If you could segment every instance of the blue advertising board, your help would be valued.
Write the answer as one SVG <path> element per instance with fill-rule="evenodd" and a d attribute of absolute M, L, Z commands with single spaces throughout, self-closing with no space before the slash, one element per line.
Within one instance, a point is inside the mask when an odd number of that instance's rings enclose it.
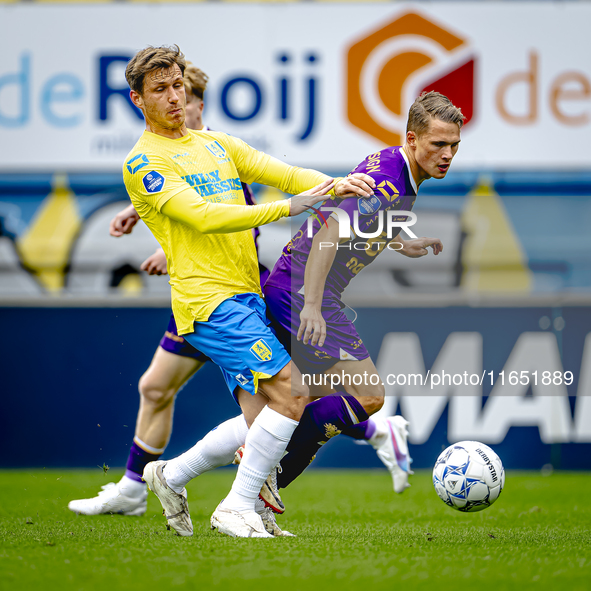
<path fill-rule="evenodd" d="M 386 385 L 385 413 L 401 412 L 411 421 L 411 450 L 416 468 L 431 467 L 441 450 L 455 440 L 476 439 L 489 444 L 498 452 L 507 467 L 538 469 L 547 464 L 564 469 L 591 469 L 591 339 L 587 335 L 591 319 L 590 307 L 486 307 L 453 306 L 444 308 L 359 308 L 356 324 Z M 168 308 L 66 308 L 0 307 L 0 319 L 5 337 L 1 342 L 3 411 L 0 415 L 0 444 L 7 450 L 2 463 L 4 467 L 36 467 L 123 466 L 133 437 L 139 398 L 136 382 L 146 369 L 168 321 Z M 208 363 L 177 396 L 174 431 L 165 456 L 171 457 L 189 448 L 215 425 L 239 412 L 216 367 Z M 320 467 L 377 467 L 381 465 L 371 448 L 339 436 L 324 446 L 313 465 Z"/>

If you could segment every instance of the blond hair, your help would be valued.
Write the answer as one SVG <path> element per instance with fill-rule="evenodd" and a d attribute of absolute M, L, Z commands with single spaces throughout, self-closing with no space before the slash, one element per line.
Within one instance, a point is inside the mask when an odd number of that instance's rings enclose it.
<path fill-rule="evenodd" d="M 413 131 L 418 137 L 429 129 L 431 119 L 438 119 L 444 122 L 457 124 L 460 129 L 463 125 L 465 117 L 462 113 L 460 108 L 454 106 L 450 99 L 441 93 L 434 91 L 423 92 L 414 102 L 409 111 L 407 126 L 407 131 Z"/>
<path fill-rule="evenodd" d="M 186 62 L 183 54 L 177 45 L 155 47 L 149 46 L 139 51 L 128 63 L 125 73 L 126 79 L 131 89 L 141 95 L 143 91 L 145 75 L 152 71 L 164 68 L 168 69 L 177 64 L 184 75 L 186 66 Z"/>
<path fill-rule="evenodd" d="M 184 72 L 184 82 L 186 90 L 188 91 L 196 97 L 202 100 L 209 80 L 208 76 L 191 62 L 187 60 L 186 64 L 186 68 Z"/>

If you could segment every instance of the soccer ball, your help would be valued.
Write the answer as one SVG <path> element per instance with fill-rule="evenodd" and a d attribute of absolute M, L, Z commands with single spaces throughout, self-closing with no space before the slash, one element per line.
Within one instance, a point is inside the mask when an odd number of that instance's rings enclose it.
<path fill-rule="evenodd" d="M 476 441 L 463 441 L 450 446 L 441 453 L 436 462 L 433 472 L 433 483 L 437 494 L 441 500 L 454 509 L 464 512 L 475 512 L 485 509 L 495 502 L 504 487 L 505 473 L 500 457 L 489 447 Z"/>

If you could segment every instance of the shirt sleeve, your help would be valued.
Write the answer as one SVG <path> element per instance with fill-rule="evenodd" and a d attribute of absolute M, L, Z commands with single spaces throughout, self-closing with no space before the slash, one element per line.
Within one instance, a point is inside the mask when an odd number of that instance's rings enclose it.
<path fill-rule="evenodd" d="M 256 150 L 238 138 L 224 134 L 220 134 L 220 140 L 229 151 L 238 171 L 241 180 L 246 183 L 251 183 L 255 182 L 276 187 L 286 193 L 295 195 L 312 188 L 331 177 L 312 169 L 305 169 L 289 165 L 262 152 Z M 328 194 L 335 194 L 332 190 Z"/>
<path fill-rule="evenodd" d="M 162 213 L 175 220 L 183 223 L 204 234 L 213 233 L 232 233 L 250 229 L 273 222 L 289 215 L 290 207 L 288 199 L 259 205 L 235 205 L 212 203 L 205 200 L 191 188 L 188 189 L 177 194 L 162 206 Z"/>
<path fill-rule="evenodd" d="M 124 168 L 124 181 L 133 204 L 140 216 L 150 207 L 167 216 L 188 225 L 202 233 L 231 233 L 245 230 L 289 216 L 290 206 L 288 200 L 253 206 L 224 204 L 208 202 L 202 197 L 163 159 L 149 154 L 149 165 L 140 173 L 133 174 Z"/>
<path fill-rule="evenodd" d="M 155 209 L 160 212 L 164 204 L 170 199 L 191 186 L 179 175 L 165 159 L 153 154 L 143 156 L 147 161 L 146 165 L 136 172 L 130 171 L 128 166 L 124 166 L 123 173 L 125 185 L 134 206 L 140 215 L 149 207 Z"/>
<path fill-rule="evenodd" d="M 381 210 L 400 209 L 401 204 L 400 195 L 400 182 L 387 174 L 379 173 L 370 174 L 376 183 L 374 191 L 374 195 L 368 198 L 354 198 L 344 199 L 340 201 L 337 207 L 347 213 L 352 225 L 354 218 L 355 212 L 358 212 L 358 227 L 361 232 L 373 232 L 377 223 L 376 213 Z M 336 218 L 335 214 L 331 214 L 331 217 Z"/>
<path fill-rule="evenodd" d="M 190 226 L 203 234 L 239 232 L 270 223 L 289 215 L 289 201 L 278 201 L 255 206 L 241 205 L 230 205 L 222 203 L 211 203 L 199 195 L 173 168 L 165 159 L 151 154 L 146 157 L 150 163 L 140 173 L 133 174 L 124 168 L 123 175 L 126 187 L 132 202 L 140 216 L 146 212 L 148 208 L 152 208 L 175 220 Z"/>

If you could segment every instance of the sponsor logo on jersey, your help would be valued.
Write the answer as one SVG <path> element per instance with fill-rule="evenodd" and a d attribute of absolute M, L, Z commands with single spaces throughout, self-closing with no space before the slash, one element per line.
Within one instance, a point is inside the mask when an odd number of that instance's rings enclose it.
<path fill-rule="evenodd" d="M 381 152 L 377 152 L 367 157 L 367 174 L 371 174 L 373 172 L 379 172 L 380 168 Z"/>
<path fill-rule="evenodd" d="M 256 357 L 262 361 L 268 361 L 272 359 L 272 352 L 270 348 L 264 340 L 260 339 L 252 346 L 250 350 Z"/>
<path fill-rule="evenodd" d="M 387 180 L 385 180 L 380 183 L 376 186 L 376 191 L 378 191 L 391 202 L 398 200 L 400 196 L 398 189 L 396 188 L 394 184 Z"/>
<path fill-rule="evenodd" d="M 375 195 L 370 198 L 358 198 L 358 209 L 361 215 L 371 215 L 378 211 L 381 206 L 381 202 L 379 198 Z"/>
<path fill-rule="evenodd" d="M 218 141 L 215 141 L 205 145 L 206 149 L 211 153 L 217 158 L 226 158 L 226 151 L 223 147 Z"/>
<path fill-rule="evenodd" d="M 165 178 L 159 173 L 155 171 L 151 171 L 143 177 L 142 181 L 147 192 L 152 193 L 161 191 L 164 186 L 165 182 Z"/>
<path fill-rule="evenodd" d="M 247 385 L 249 382 L 249 380 L 242 374 L 237 374 L 235 377 L 238 382 L 243 386 Z"/>
<path fill-rule="evenodd" d="M 135 173 L 149 164 L 149 160 L 145 154 L 138 154 L 126 163 L 127 169 L 130 174 L 135 174 Z"/>
<path fill-rule="evenodd" d="M 239 177 L 221 180 L 219 170 L 203 173 L 199 173 L 183 176 L 182 178 L 198 192 L 202 197 L 206 198 L 215 195 L 234 191 L 242 190 L 241 182 Z"/>

